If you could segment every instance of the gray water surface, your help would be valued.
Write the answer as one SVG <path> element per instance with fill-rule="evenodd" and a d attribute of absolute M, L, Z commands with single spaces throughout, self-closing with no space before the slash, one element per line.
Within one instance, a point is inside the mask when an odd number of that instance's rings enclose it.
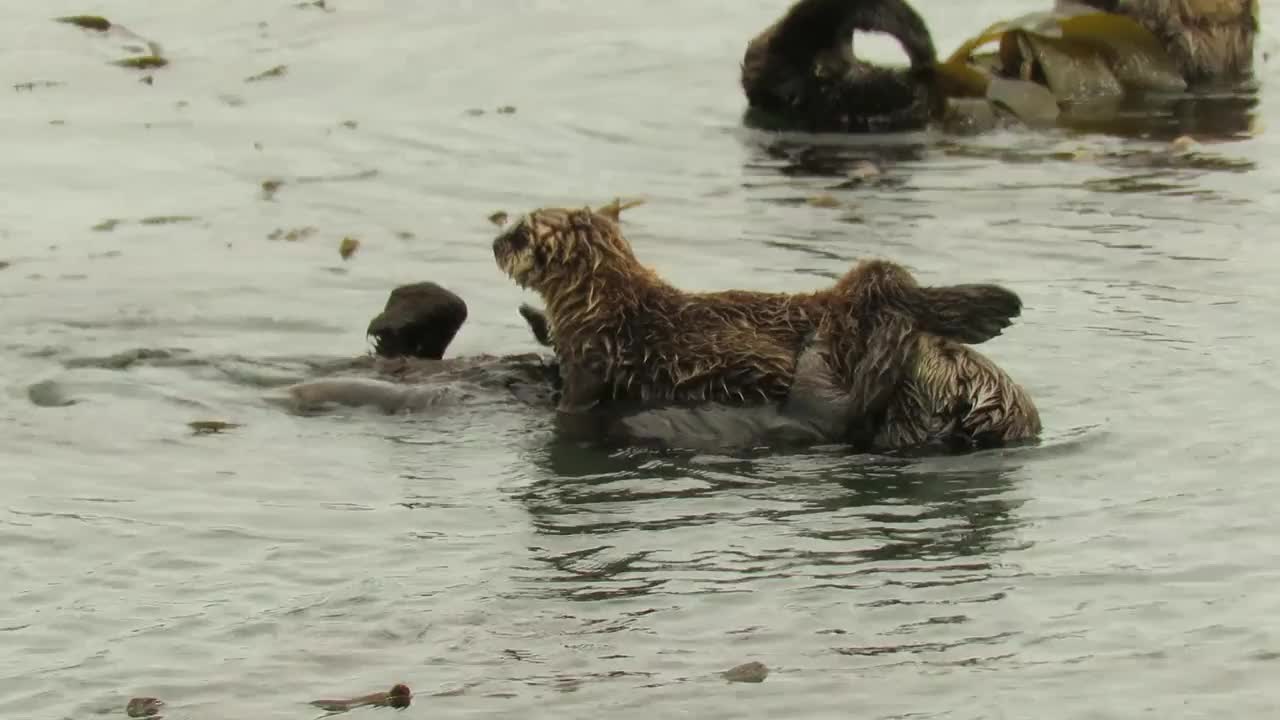
<path fill-rule="evenodd" d="M 1256 103 L 1222 100 L 1203 113 L 1185 104 L 1138 135 L 1006 132 L 980 137 L 808 138 L 744 130 L 737 69 L 745 41 L 786 7 L 783 1 L 370 3 L 328 0 L 330 11 L 276 0 L 10 3 L 0 35 L 0 198 L 0 454 L 0 717 L 29 719 L 119 716 L 132 695 L 163 697 L 169 718 L 313 718 L 308 700 L 411 685 L 415 704 L 395 717 L 642 718 L 1271 718 L 1280 704 L 1280 550 L 1275 527 L 1279 285 L 1280 168 L 1275 64 L 1258 65 L 1264 87 Z M 1046 425 L 1039 446 L 953 457 L 901 459 L 822 452 L 741 455 L 592 451 L 557 442 L 544 413 L 481 404 L 449 414 L 390 417 L 357 410 L 301 418 L 269 402 L 281 386 L 366 349 L 363 329 L 395 284 L 435 279 L 464 296 L 472 311 L 450 354 L 532 350 L 516 305 L 530 299 L 495 269 L 490 212 L 605 202 L 618 194 L 648 199 L 623 217 L 640 258 L 681 287 L 805 290 L 821 285 L 867 254 L 907 263 L 924 283 L 1002 282 L 1024 297 L 1024 318 L 982 349 L 1033 393 Z M 993 20 L 1029 9 L 1015 0 L 919 1 L 944 53 Z M 150 72 L 111 66 L 130 42 L 51 22 L 54 15 L 99 12 L 161 46 L 172 64 Z M 1175 154 L 1167 141 L 1186 131 L 1227 125 L 1253 131 Z M 763 684 L 728 684 L 717 673 L 754 659 L 772 670 Z M 238 423 L 225 433 L 193 435 L 189 421 Z M 861 185 L 845 179 L 864 160 L 883 172 Z M 151 356 L 134 363 L 94 360 L 139 348 Z M 346 235 L 363 243 L 347 262 L 337 252 Z M 892 43 L 873 42 L 870 52 L 897 59 Z M 389 717 L 393 710 L 361 709 L 350 717 Z M 283 64 L 283 75 L 244 80 Z M 1266 34 L 1258 56 L 1280 49 Z M 285 181 L 270 198 L 260 184 Z"/>

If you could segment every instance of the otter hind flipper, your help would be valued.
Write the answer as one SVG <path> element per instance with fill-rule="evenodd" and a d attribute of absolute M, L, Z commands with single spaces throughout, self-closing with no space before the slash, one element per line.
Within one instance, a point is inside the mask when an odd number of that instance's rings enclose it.
<path fill-rule="evenodd" d="M 904 0 L 801 0 L 792 6 L 773 30 L 770 45 L 776 53 L 793 61 L 810 62 L 825 52 L 844 51 L 851 44 L 854 31 L 881 32 L 891 36 L 901 44 L 913 67 L 930 66 L 936 61 L 936 50 L 930 32 L 922 17 Z"/>
<path fill-rule="evenodd" d="M 755 37 L 747 46 L 741 69 L 741 83 L 751 108 L 808 130 L 877 131 L 922 127 L 938 107 L 931 76 L 937 57 L 932 38 L 921 16 L 904 0 L 798 0 L 781 19 Z M 911 70 L 894 70 L 859 61 L 852 49 L 853 34 L 856 30 L 887 33 L 898 41 L 910 59 Z"/>
<path fill-rule="evenodd" d="M 1011 290 L 994 284 L 960 284 L 958 285 L 929 287 L 921 288 L 924 304 L 920 314 L 921 327 L 927 332 L 968 344 L 979 344 L 995 337 L 1012 324 L 1012 319 L 1021 316 L 1022 302 L 1019 296 Z"/>
<path fill-rule="evenodd" d="M 536 340 L 542 345 L 548 347 L 554 347 L 551 330 L 545 312 L 526 303 L 522 303 L 519 307 L 519 312 L 529 326 Z"/>

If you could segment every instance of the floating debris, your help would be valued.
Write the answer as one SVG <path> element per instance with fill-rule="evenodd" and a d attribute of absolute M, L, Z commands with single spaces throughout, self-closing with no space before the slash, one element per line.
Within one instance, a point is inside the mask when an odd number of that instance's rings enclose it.
<path fill-rule="evenodd" d="M 469 116 L 479 116 L 484 114 L 486 112 L 482 109 L 478 108 L 470 108 L 463 112 Z"/>
<path fill-rule="evenodd" d="M 413 240 L 416 236 L 410 231 L 403 231 L 396 231 L 395 235 L 398 239 L 405 240 Z"/>
<path fill-rule="evenodd" d="M 500 227 L 505 225 L 508 221 L 508 214 L 504 211 L 496 211 L 488 216 L 488 220 L 492 223 Z"/>
<path fill-rule="evenodd" d="M 9 261 L 0 260 L 0 270 L 4 270 L 13 264 Z"/>
<path fill-rule="evenodd" d="M 333 9 L 327 5 L 327 0 L 310 0 L 295 4 L 295 7 L 300 9 L 315 8 L 328 12 L 333 12 Z"/>
<path fill-rule="evenodd" d="M 317 228 L 309 226 L 291 229 L 287 231 L 280 229 L 275 230 L 266 237 L 271 240 L 278 240 L 282 239 L 286 241 L 293 242 L 309 237 L 317 232 Z"/>
<path fill-rule="evenodd" d="M 499 114 L 514 114 L 516 111 L 516 107 L 511 105 L 505 105 L 497 108 L 496 111 Z"/>
<path fill-rule="evenodd" d="M 106 32 L 112 27 L 112 23 L 104 17 L 98 16 L 81 15 L 77 16 L 67 16 L 56 18 L 57 22 L 72 24 L 82 28 L 102 32 Z"/>
<path fill-rule="evenodd" d="M 261 186 L 263 199 L 268 200 L 272 200 L 277 192 L 286 182 L 279 179 L 269 179 L 262 181 Z"/>
<path fill-rule="evenodd" d="M 596 212 L 609 216 L 616 222 L 620 221 L 621 212 L 644 204 L 646 201 L 640 198 L 624 201 L 619 197 L 612 202 L 597 209 Z"/>
<path fill-rule="evenodd" d="M 64 387 L 55 381 L 48 380 L 35 383 L 28 387 L 28 398 L 32 404 L 38 407 L 65 407 L 76 404 L 78 401 L 68 396 Z"/>
<path fill-rule="evenodd" d="M 848 174 L 849 180 L 863 181 L 877 177 L 883 173 L 876 164 L 870 161 L 864 160 L 857 163 Z"/>
<path fill-rule="evenodd" d="M 30 82 L 17 83 L 13 85 L 13 89 L 17 92 L 26 91 L 32 91 L 37 88 L 47 88 L 65 85 L 65 83 L 60 81 L 28 81 Z"/>
<path fill-rule="evenodd" d="M 221 421 L 194 421 L 187 424 L 197 435 L 204 434 L 216 434 L 242 426 L 239 424 Z"/>
<path fill-rule="evenodd" d="M 339 253 L 343 260 L 349 260 L 359 248 L 361 244 L 358 239 L 349 236 L 343 238 L 339 245 Z"/>
<path fill-rule="evenodd" d="M 1171 142 L 1171 148 L 1174 152 L 1183 153 L 1194 151 L 1197 143 L 1193 137 L 1187 135 L 1183 135 L 1178 137 Z"/>
<path fill-rule="evenodd" d="M 111 64 L 131 69 L 146 69 L 159 68 L 168 65 L 169 60 L 157 55 L 145 55 L 114 61 Z"/>
<path fill-rule="evenodd" d="M 808 197 L 806 203 L 814 207 L 825 208 L 835 208 L 840 207 L 840 201 L 832 195 L 826 194 Z"/>
<path fill-rule="evenodd" d="M 357 121 L 353 120 L 346 120 L 339 123 L 340 126 L 350 129 L 355 130 L 358 126 Z"/>
<path fill-rule="evenodd" d="M 280 77 L 287 73 L 287 65 L 282 64 L 271 68 L 258 74 L 246 78 L 244 82 L 258 82 L 269 78 Z"/>
<path fill-rule="evenodd" d="M 121 219 L 108 218 L 91 227 L 91 230 L 102 232 L 109 232 L 114 230 L 122 221 Z"/>
<path fill-rule="evenodd" d="M 736 682 L 759 683 L 764 681 L 769 673 L 768 668 L 761 662 L 751 661 L 734 667 L 720 674 L 726 680 L 730 682 Z"/>
<path fill-rule="evenodd" d="M 105 34 L 109 32 L 114 35 L 132 38 L 139 41 L 139 45 L 127 44 L 123 47 L 127 53 L 141 53 L 137 56 L 114 61 L 110 64 L 131 69 L 149 69 L 163 67 L 168 64 L 168 60 L 164 58 L 159 44 L 142 37 L 122 26 L 99 16 L 80 15 L 55 18 L 56 21 L 75 25 L 82 28 L 96 31 Z"/>
<path fill-rule="evenodd" d="M 131 718 L 141 718 L 154 716 L 158 714 L 164 705 L 163 701 L 156 698 L 142 697 L 130 699 L 126 707 L 126 713 Z"/>
<path fill-rule="evenodd" d="M 144 84 L 151 85 L 155 84 L 154 83 L 154 79 L 152 75 L 148 75 L 138 80 Z"/>
<path fill-rule="evenodd" d="M 347 700 L 315 700 L 309 704 L 331 712 L 345 712 L 354 708 L 369 705 L 402 709 L 408 707 L 411 703 L 412 693 L 409 687 L 403 684 L 396 684 L 390 691 L 374 693 Z"/>
<path fill-rule="evenodd" d="M 176 215 L 172 216 L 151 216 L 143 218 L 138 221 L 144 225 L 163 225 L 190 222 L 196 221 L 198 218 L 191 216 Z"/>

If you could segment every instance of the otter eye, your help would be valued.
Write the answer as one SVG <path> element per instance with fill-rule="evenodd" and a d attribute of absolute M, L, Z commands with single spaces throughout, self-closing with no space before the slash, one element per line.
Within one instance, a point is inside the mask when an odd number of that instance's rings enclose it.
<path fill-rule="evenodd" d="M 547 263 L 548 255 L 546 248 L 538 245 L 533 252 L 533 258 L 536 265 L 543 268 Z"/>
<path fill-rule="evenodd" d="M 522 226 L 517 225 L 508 233 L 506 241 L 509 248 L 512 252 L 522 252 L 529 244 L 529 239 L 528 234 Z"/>

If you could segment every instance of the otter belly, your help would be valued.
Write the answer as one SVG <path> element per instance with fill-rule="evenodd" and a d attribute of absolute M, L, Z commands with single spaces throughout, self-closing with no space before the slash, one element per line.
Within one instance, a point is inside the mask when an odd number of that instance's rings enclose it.
<path fill-rule="evenodd" d="M 459 402 L 465 397 L 448 385 L 405 385 L 381 380 L 358 378 L 331 378 L 298 383 L 286 389 L 291 409 L 301 413 L 315 412 L 333 406 L 360 407 L 371 407 L 389 414 L 408 412 L 420 412 L 439 406 Z"/>

